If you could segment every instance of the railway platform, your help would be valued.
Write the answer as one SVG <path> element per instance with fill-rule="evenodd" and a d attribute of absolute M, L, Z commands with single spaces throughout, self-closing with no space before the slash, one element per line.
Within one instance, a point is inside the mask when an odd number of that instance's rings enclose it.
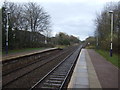
<path fill-rule="evenodd" d="M 80 54 L 78 58 L 78 60 L 76 64 L 75 68 L 73 72 L 73 74 L 71 78 L 70 82 L 68 86 L 68 88 L 101 88 L 101 86 L 97 76 L 94 68 L 87 51 L 86 49 L 82 49 Z"/>
<path fill-rule="evenodd" d="M 104 59 L 106 58 L 104 58 L 93 50 L 87 49 L 82 49 L 77 61 L 76 65 L 73 72 L 72 76 L 68 85 L 68 90 L 70 89 L 71 90 L 71 89 L 80 88 L 88 88 L 86 89 L 91 88 L 118 88 L 118 70 L 119 72 L 118 68 L 117 68 L 109 62 Z"/>
<path fill-rule="evenodd" d="M 40 50 L 36 50 L 25 52 L 18 53 L 14 54 L 10 54 L 2 56 L 2 61 L 6 61 L 7 60 L 16 58 L 21 57 L 28 55 L 35 54 L 35 53 L 39 53 L 51 50 L 58 49 L 56 48 L 45 48 L 47 49 Z"/>

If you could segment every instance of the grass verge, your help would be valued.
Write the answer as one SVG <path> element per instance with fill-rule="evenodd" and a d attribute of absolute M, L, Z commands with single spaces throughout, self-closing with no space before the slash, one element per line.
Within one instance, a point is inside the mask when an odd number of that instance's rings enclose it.
<path fill-rule="evenodd" d="M 107 61 L 111 62 L 111 63 L 119 68 L 120 68 L 120 58 L 117 57 L 120 55 L 116 54 L 113 54 L 113 56 L 111 58 L 109 52 L 108 51 L 100 50 L 96 50 L 96 52 L 97 52 L 104 57 Z"/>
<path fill-rule="evenodd" d="M 56 45 L 56 48 L 64 48 L 68 46 L 62 45 Z"/>
<path fill-rule="evenodd" d="M 95 46 L 89 45 L 91 46 L 87 46 L 86 49 L 95 49 Z"/>

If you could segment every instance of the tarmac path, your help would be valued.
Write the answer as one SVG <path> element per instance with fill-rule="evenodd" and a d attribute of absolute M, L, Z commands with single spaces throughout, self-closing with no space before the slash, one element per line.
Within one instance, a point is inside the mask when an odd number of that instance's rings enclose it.
<path fill-rule="evenodd" d="M 102 87 L 103 88 L 118 88 L 119 87 L 120 89 L 120 84 L 119 80 L 120 80 L 118 77 L 120 76 L 120 70 L 112 64 L 106 60 L 104 59 L 106 58 L 104 58 L 93 50 L 91 49 L 87 49 L 87 50 L 89 54 L 94 67 L 97 74 L 99 80 Z"/>

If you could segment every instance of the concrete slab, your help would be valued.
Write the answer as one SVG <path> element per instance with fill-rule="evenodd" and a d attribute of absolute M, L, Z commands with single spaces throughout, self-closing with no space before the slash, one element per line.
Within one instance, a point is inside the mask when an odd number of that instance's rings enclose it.
<path fill-rule="evenodd" d="M 58 48 L 46 48 L 48 49 L 41 50 L 37 50 L 33 51 L 35 50 L 27 52 L 22 52 L 14 54 L 10 54 L 3 56 L 2 57 L 2 61 L 7 61 L 5 60 L 13 59 L 25 56 L 34 54 L 43 52 L 51 50 L 54 50 Z"/>
<path fill-rule="evenodd" d="M 80 54 L 78 58 L 78 60 L 75 67 L 72 77 L 68 86 L 68 88 L 89 88 L 89 84 L 88 75 L 87 71 L 88 73 L 87 68 L 87 66 L 85 58 L 85 53 L 83 49 L 82 49 Z"/>
<path fill-rule="evenodd" d="M 87 88 L 85 89 L 90 88 L 101 88 L 101 86 L 98 79 L 95 71 L 93 66 L 89 55 L 86 49 L 82 49 L 77 61 L 75 68 L 73 72 L 73 74 L 69 83 L 68 88 L 68 90 L 69 90 L 69 88 L 75 88 L 73 89 L 78 88 Z"/>

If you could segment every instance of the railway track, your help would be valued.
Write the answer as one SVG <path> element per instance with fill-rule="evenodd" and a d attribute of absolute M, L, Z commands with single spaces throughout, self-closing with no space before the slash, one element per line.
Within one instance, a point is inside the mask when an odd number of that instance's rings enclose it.
<path fill-rule="evenodd" d="M 55 89 L 59 89 L 59 90 L 63 88 L 64 88 L 65 83 L 70 73 L 70 72 L 72 69 L 77 59 L 81 49 L 81 47 L 79 47 L 79 48 L 70 54 L 61 62 L 48 73 L 41 79 L 33 85 L 30 89 L 31 90 L 35 88 L 40 88 Z"/>
<path fill-rule="evenodd" d="M 24 67 L 28 65 L 32 64 L 36 62 L 38 62 L 45 59 L 46 58 L 47 58 L 52 55 L 61 51 L 61 49 L 55 49 L 53 50 L 47 51 L 39 53 L 33 54 L 30 55 L 17 58 L 8 60 L 3 63 L 2 74 L 3 76 L 7 74 L 13 72 L 11 71 L 15 71 Z"/>
<path fill-rule="evenodd" d="M 8 74 L 15 72 L 23 68 L 27 67 L 38 62 L 36 63 L 46 59 L 52 55 L 53 55 L 60 52 L 61 51 L 58 49 L 58 50 L 52 51 L 50 52 L 50 51 L 49 52 L 45 52 L 44 55 L 41 55 L 41 53 L 38 58 L 32 58 L 32 60 L 29 61 L 29 59 L 23 59 L 24 60 L 27 60 L 23 62 L 23 61 L 18 61 L 18 63 L 17 62 L 15 63 L 15 62 L 13 62 L 9 64 L 7 63 L 7 65 L 5 64 L 5 65 L 3 65 L 3 72 L 2 73 L 3 76 L 9 75 Z M 27 62 L 29 62 L 27 63 Z M 18 64 L 16 65 L 16 64 Z M 16 60 L 17 61 L 17 60 Z M 21 62 L 22 62 L 22 63 Z M 25 62 L 25 63 L 24 63 Z"/>
<path fill-rule="evenodd" d="M 32 73 L 34 73 L 37 69 L 41 69 L 40 68 L 48 63 L 50 63 L 53 59 L 53 61 L 57 58 L 63 55 L 65 55 L 66 52 L 66 56 L 67 54 L 70 50 L 65 51 L 67 50 L 64 51 L 64 52 L 60 53 L 57 55 L 46 60 L 41 60 L 43 61 L 41 65 L 40 63 L 42 62 L 38 63 L 38 62 L 31 63 L 33 64 L 27 65 L 28 66 L 19 69 L 20 70 L 15 70 L 12 72 L 4 75 L 3 78 L 3 88 L 8 87 L 10 86 L 8 85 L 13 86 L 11 84 L 15 85 L 13 84 L 17 82 L 15 81 L 19 81 L 17 83 L 21 80 L 18 79 L 21 79 L 26 76 L 27 76 Z M 27 67 L 27 73 L 26 71 L 26 67 Z"/>
<path fill-rule="evenodd" d="M 15 57 L 7 58 L 5 59 L 7 60 L 3 60 L 2 63 L 3 65 L 7 65 L 18 62 L 19 61 L 24 60 L 24 58 L 27 58 L 28 56 L 28 58 L 33 56 L 33 58 L 36 58 L 36 56 L 43 55 L 46 53 L 53 52 L 57 50 L 62 50 L 59 48 L 54 48 L 52 49 L 48 50 L 50 49 L 37 52 L 31 53 L 30 53 L 23 55 Z"/>

